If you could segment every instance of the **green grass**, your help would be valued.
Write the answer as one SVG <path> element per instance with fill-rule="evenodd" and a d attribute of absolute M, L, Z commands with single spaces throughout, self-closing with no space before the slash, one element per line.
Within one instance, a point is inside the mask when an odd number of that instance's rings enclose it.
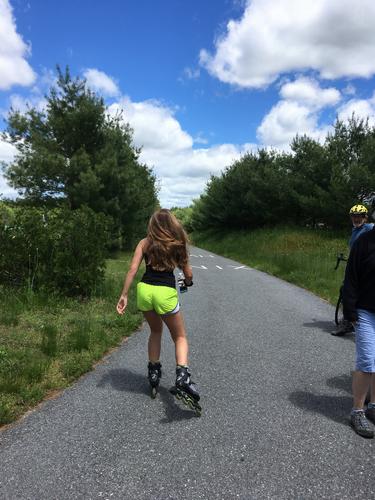
<path fill-rule="evenodd" d="M 192 238 L 194 244 L 200 247 L 279 277 L 311 291 L 334 304 L 337 299 L 338 291 L 343 279 L 345 267 L 342 262 L 337 272 L 334 270 L 337 254 L 341 252 L 348 256 L 348 243 L 349 235 L 320 230 L 288 228 L 273 228 L 271 229 L 259 229 L 252 231 L 235 231 L 223 233 L 214 232 L 200 233 L 193 233 Z"/>
<path fill-rule="evenodd" d="M 121 291 L 124 276 L 129 266 L 131 255 L 122 253 L 117 259 L 108 259 L 107 264 L 106 280 L 90 300 L 81 300 L 48 295 L 27 290 L 0 289 L 0 425 L 11 423 L 26 411 L 54 391 L 65 388 L 81 375 L 91 369 L 94 363 L 113 347 L 119 345 L 124 337 L 130 335 L 140 324 L 142 320 L 141 314 L 136 310 L 135 282 L 132 287 L 125 316 L 119 316 L 115 309 Z"/>

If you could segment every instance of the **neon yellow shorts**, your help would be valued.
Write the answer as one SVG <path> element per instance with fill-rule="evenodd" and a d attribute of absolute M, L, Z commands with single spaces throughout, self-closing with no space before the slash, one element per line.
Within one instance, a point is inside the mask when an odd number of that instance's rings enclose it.
<path fill-rule="evenodd" d="M 171 287 L 165 286 L 152 285 L 141 282 L 139 282 L 137 286 L 137 308 L 143 312 L 154 310 L 159 315 L 169 314 L 178 312 L 179 308 L 177 289 Z"/>

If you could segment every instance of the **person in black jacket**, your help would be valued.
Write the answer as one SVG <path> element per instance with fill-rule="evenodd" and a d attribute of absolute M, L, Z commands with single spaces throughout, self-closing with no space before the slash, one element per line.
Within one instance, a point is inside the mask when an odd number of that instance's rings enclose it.
<path fill-rule="evenodd" d="M 351 207 L 349 214 L 351 220 L 352 226 L 352 231 L 351 236 L 349 242 L 349 248 L 351 249 L 357 239 L 363 234 L 368 231 L 372 230 L 374 227 L 374 223 L 368 223 L 368 209 L 364 205 L 358 204 Z M 331 334 L 339 337 L 344 335 L 353 331 L 353 326 L 351 322 L 343 319 L 338 326 L 338 328 Z"/>
<path fill-rule="evenodd" d="M 353 392 L 353 407 L 350 420 L 352 426 L 357 433 L 365 437 L 374 437 L 374 432 L 370 425 L 368 420 L 375 422 L 375 228 L 359 237 L 352 247 L 347 266 L 345 275 L 343 296 L 344 318 L 354 324 L 356 336 L 356 368 L 353 374 L 352 388 Z M 371 396 L 366 411 L 364 409 L 367 392 L 371 386 Z"/>

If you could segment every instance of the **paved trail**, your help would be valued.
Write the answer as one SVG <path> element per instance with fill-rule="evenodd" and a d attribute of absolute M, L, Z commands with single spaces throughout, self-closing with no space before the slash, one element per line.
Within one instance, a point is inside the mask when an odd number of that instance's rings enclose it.
<path fill-rule="evenodd" d="M 333 308 L 308 292 L 224 258 L 193 248 L 192 255 L 195 286 L 181 298 L 190 340 L 192 377 L 199 385 L 202 396 L 203 416 L 199 418 L 191 411 L 178 405 L 168 391 L 174 380 L 174 359 L 172 342 L 165 331 L 162 360 L 164 372 L 160 394 L 156 400 L 150 400 L 146 372 L 147 327 L 143 327 L 102 364 L 55 400 L 46 403 L 13 428 L 0 433 L 0 499 L 207 499 L 374 498 L 375 485 L 374 464 L 374 441 L 358 438 L 347 424 L 347 416 L 351 406 L 350 379 L 354 350 L 353 337 L 337 338 L 331 336 Z"/>

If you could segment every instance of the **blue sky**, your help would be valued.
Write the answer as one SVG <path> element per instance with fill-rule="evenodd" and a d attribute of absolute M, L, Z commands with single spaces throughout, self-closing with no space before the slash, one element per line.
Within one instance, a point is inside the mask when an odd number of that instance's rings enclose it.
<path fill-rule="evenodd" d="M 265 146 L 287 151 L 291 140 L 299 132 L 323 141 L 337 116 L 344 119 L 354 112 L 375 122 L 374 76 L 375 72 L 375 2 L 368 0 L 278 0 L 108 0 L 104 2 L 97 0 L 0 0 L 0 112 L 4 119 L 10 106 L 24 110 L 27 103 L 43 109 L 45 95 L 53 82 L 55 65 L 69 66 L 73 75 L 86 76 L 89 86 L 105 97 L 109 114 L 123 108 L 125 120 L 134 128 L 134 143 L 142 148 L 141 159 L 154 169 L 160 184 L 160 199 L 163 206 L 187 205 L 201 193 L 210 174 L 217 174 L 245 152 Z M 0 160 L 10 161 L 15 151 L 7 144 L 0 141 Z M 11 197 L 14 193 L 0 176 L 0 192 Z"/>

